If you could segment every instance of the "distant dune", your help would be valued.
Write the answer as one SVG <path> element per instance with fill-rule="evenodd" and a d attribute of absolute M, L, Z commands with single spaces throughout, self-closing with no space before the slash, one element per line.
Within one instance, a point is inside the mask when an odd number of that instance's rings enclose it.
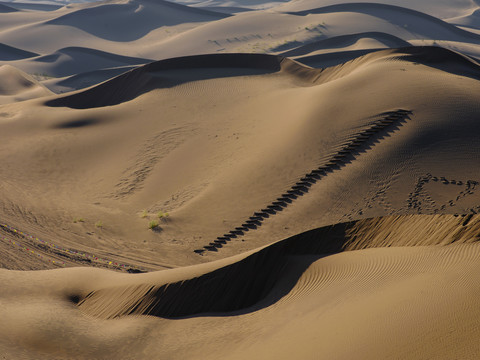
<path fill-rule="evenodd" d="M 480 36 L 463 30 L 449 24 L 439 19 L 421 12 L 397 6 L 383 4 L 367 3 L 350 3 L 346 4 L 339 4 L 291 13 L 297 15 L 304 16 L 308 14 L 319 14 L 343 12 L 355 12 L 368 14 L 377 17 L 385 19 L 400 26 L 408 27 L 410 31 L 420 32 L 428 36 L 440 40 L 448 40 L 453 39 L 452 36 L 459 36 L 479 40 Z M 398 16 L 402 14 L 406 16 Z M 435 31 L 435 36 L 432 35 Z"/>

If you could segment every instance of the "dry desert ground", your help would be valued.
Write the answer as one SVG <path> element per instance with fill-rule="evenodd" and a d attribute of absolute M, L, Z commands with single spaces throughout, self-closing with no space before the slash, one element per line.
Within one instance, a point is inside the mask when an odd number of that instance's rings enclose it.
<path fill-rule="evenodd" d="M 0 359 L 162 359 L 307 359 L 480 359 L 480 333 L 480 0 L 375 0 L 351 2 L 332 0 L 159 0 L 53 1 L 3 0 L 0 4 Z"/>

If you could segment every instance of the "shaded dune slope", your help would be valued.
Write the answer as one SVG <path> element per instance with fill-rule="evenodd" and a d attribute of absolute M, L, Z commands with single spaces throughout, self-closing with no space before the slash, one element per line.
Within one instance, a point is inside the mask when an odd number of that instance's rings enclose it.
<path fill-rule="evenodd" d="M 14 11 L 19 10 L 17 11 L 26 10 L 47 11 L 54 11 L 59 9 L 63 7 L 65 5 L 59 5 L 43 3 L 25 2 L 0 2 L 1 5 L 7 6 L 14 9 Z"/>
<path fill-rule="evenodd" d="M 469 15 L 460 17 L 459 18 L 449 19 L 449 22 L 455 25 L 463 26 L 472 28 L 476 29 L 480 29 L 480 9 L 478 9 L 474 11 Z"/>
<path fill-rule="evenodd" d="M 168 88 L 186 82 L 213 78 L 271 73 L 285 70 L 295 76 L 307 86 L 324 83 L 347 75 L 363 64 L 387 57 L 391 57 L 400 60 L 417 62 L 447 71 L 470 76 L 478 76 L 479 72 L 478 63 L 472 59 L 455 52 L 439 47 L 407 47 L 403 48 L 383 50 L 368 54 L 341 65 L 324 69 L 314 69 L 284 57 L 276 55 L 254 54 L 218 54 L 190 56 L 163 60 L 151 63 L 130 71 L 99 85 L 81 92 L 52 100 L 46 103 L 47 106 L 58 107 L 68 107 L 78 109 L 92 108 L 116 105 L 133 99 L 143 94 L 158 88 Z M 167 73 L 172 70 L 186 70 L 205 69 L 201 72 Z M 229 69 L 224 73 L 217 70 Z M 211 68 L 211 72 L 205 70 Z"/>
<path fill-rule="evenodd" d="M 103 69 L 129 65 L 142 65 L 151 62 L 151 59 L 140 58 L 120 55 L 91 48 L 79 47 L 66 47 L 58 50 L 50 54 L 41 56 L 18 63 L 18 67 L 22 67 L 27 71 L 32 71 L 36 70 L 54 77 L 61 77 L 73 75 L 77 75 L 81 73 Z"/>
<path fill-rule="evenodd" d="M 282 52 L 280 55 L 287 57 L 305 55 L 317 50 L 324 49 L 340 48 L 350 46 L 354 44 L 359 40 L 369 38 L 376 40 L 383 43 L 389 47 L 394 48 L 407 47 L 411 45 L 408 42 L 400 38 L 386 33 L 378 32 L 362 32 L 364 33 L 349 34 L 330 38 L 309 43 L 288 51 Z"/>
<path fill-rule="evenodd" d="M 89 56 L 114 62 L 132 65 L 143 64 L 147 62 L 151 62 L 152 60 L 141 58 L 120 55 L 99 50 L 91 48 L 79 47 L 66 47 L 59 50 L 53 54 L 37 58 L 35 61 L 42 62 L 49 62 L 56 56 L 60 54 L 64 54 L 73 57 L 84 56 L 82 57 Z"/>
<path fill-rule="evenodd" d="M 8 6 L 4 4 L 0 4 L 0 13 L 5 13 L 18 12 L 19 10 L 15 8 Z"/>
<path fill-rule="evenodd" d="M 38 56 L 38 54 L 28 51 L 17 48 L 4 44 L 0 43 L 0 61 L 9 61 L 23 59 Z"/>
<path fill-rule="evenodd" d="M 138 66 L 132 65 L 130 66 L 120 66 L 111 68 L 107 68 L 98 70 L 88 71 L 77 74 L 71 76 L 43 81 L 42 84 L 52 91 L 56 93 L 68 92 L 78 90 L 84 89 L 88 87 L 94 86 L 136 68 Z"/>
<path fill-rule="evenodd" d="M 449 245 L 454 243 L 463 244 L 478 242 L 480 229 L 480 216 L 471 214 L 462 216 L 444 215 L 413 215 L 376 218 L 338 224 L 309 231 L 271 245 L 252 253 L 243 259 L 231 258 L 232 263 L 202 275 L 170 283 L 157 284 L 150 282 L 142 283 L 140 276 L 136 284 L 98 289 L 86 295 L 74 295 L 71 300 L 76 302 L 82 311 L 93 316 L 103 318 L 113 318 L 129 315 L 147 315 L 170 318 L 193 316 L 206 313 L 224 315 L 229 312 L 250 312 L 271 305 L 288 293 L 311 263 L 324 255 L 345 251 L 384 247 Z M 299 255 L 306 256 L 301 266 L 293 266 L 290 262 L 291 258 Z M 289 278 L 277 291 L 270 292 L 284 277 Z"/>

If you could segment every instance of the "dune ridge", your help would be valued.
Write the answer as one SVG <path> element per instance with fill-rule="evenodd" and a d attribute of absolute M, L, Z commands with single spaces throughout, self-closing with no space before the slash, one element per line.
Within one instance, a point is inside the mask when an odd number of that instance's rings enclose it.
<path fill-rule="evenodd" d="M 287 57 L 305 55 L 311 53 L 316 50 L 323 49 L 328 49 L 345 47 L 353 44 L 357 41 L 364 38 L 371 38 L 380 41 L 393 48 L 402 48 L 411 46 L 411 44 L 404 40 L 395 36 L 386 33 L 378 32 L 363 32 L 359 33 L 337 36 L 326 39 L 315 41 L 281 53 L 279 55 Z"/>
<path fill-rule="evenodd" d="M 179 80 L 154 75 L 155 72 L 184 69 L 216 68 L 223 69 L 241 69 L 237 75 L 249 75 L 249 68 L 264 73 L 280 71 L 282 61 L 290 62 L 279 56 L 258 54 L 216 54 L 214 55 L 201 55 L 162 60 L 148 64 L 118 76 L 104 83 L 76 94 L 70 95 L 47 102 L 46 106 L 66 106 L 77 109 L 101 107 L 115 105 L 135 98 L 142 94 L 157 88 L 171 87 L 180 84 Z M 213 77 L 222 76 L 216 72 L 214 75 L 205 75 Z M 228 73 L 224 76 L 233 76 Z M 193 78 L 186 81 L 196 80 Z"/>
<path fill-rule="evenodd" d="M 218 54 L 189 56 L 157 61 L 129 71 L 99 85 L 83 91 L 48 101 L 45 105 L 54 107 L 63 106 L 78 109 L 92 108 L 116 105 L 133 99 L 147 92 L 160 88 L 169 88 L 185 82 L 217 77 L 261 74 L 277 72 L 281 70 L 289 72 L 310 86 L 314 84 L 325 83 L 347 75 L 363 64 L 389 57 L 396 59 L 417 62 L 440 68 L 446 71 L 454 71 L 471 76 L 478 76 L 478 64 L 475 60 L 442 47 L 409 47 L 396 49 L 380 50 L 357 58 L 339 66 L 322 69 L 314 69 L 279 55 L 255 54 Z M 193 76 L 185 78 L 163 75 L 155 75 L 155 73 L 169 70 L 200 69 L 246 69 L 236 73 L 223 74 L 218 72 L 210 74 L 206 73 L 199 77 Z M 452 67 L 447 60 L 458 65 Z M 247 69 L 255 71 L 250 73 Z"/>

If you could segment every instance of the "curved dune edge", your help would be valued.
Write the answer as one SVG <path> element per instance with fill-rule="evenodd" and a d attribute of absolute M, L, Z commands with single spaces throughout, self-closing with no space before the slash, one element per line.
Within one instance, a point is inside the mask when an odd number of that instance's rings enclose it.
<path fill-rule="evenodd" d="M 169 282 L 167 272 L 163 272 L 162 284 L 151 281 L 142 281 L 142 276 L 154 274 L 137 275 L 136 281 L 124 286 L 114 286 L 93 290 L 85 296 L 79 296 L 75 298 L 81 311 L 92 316 L 105 319 L 133 315 L 148 315 L 169 318 L 174 318 L 206 314 L 217 314 L 242 311 L 252 311 L 276 302 L 290 290 L 286 288 L 274 297 L 267 295 L 284 274 L 282 270 L 288 265 L 289 258 L 300 255 L 317 256 L 347 251 L 384 247 L 402 247 L 462 244 L 473 243 L 479 241 L 480 225 L 480 215 L 469 214 L 460 216 L 448 215 L 414 215 L 385 217 L 338 224 L 306 232 L 257 250 L 242 259 L 238 257 L 223 260 L 217 263 L 210 263 L 211 271 L 201 274 L 206 265 L 198 265 L 199 275 L 195 275 L 195 266 L 190 267 L 190 277 Z M 296 268 L 295 275 L 290 272 L 289 276 L 299 276 L 306 268 Z M 178 276 L 178 268 L 173 271 Z"/>
<path fill-rule="evenodd" d="M 356 70 L 361 66 L 380 60 L 400 60 L 420 63 L 440 68 L 446 71 L 468 75 L 479 73 L 479 64 L 474 60 L 459 53 L 439 47 L 424 46 L 382 50 L 367 54 L 340 65 L 322 69 L 315 69 L 290 59 L 277 55 L 256 54 L 250 53 L 215 54 L 188 56 L 157 61 L 134 69 L 98 85 L 76 93 L 63 96 L 47 101 L 45 105 L 53 107 L 68 107 L 76 109 L 85 109 L 117 105 L 132 100 L 141 95 L 155 89 L 172 87 L 186 82 L 216 78 L 238 76 L 267 74 L 281 71 L 293 75 L 306 86 L 312 86 L 322 84 L 346 76 Z M 195 72 L 196 69 L 212 69 L 223 71 L 209 73 Z M 176 70 L 188 70 L 194 71 L 188 75 L 172 72 Z"/>
<path fill-rule="evenodd" d="M 287 57 L 292 56 L 298 56 L 307 55 L 317 50 L 324 49 L 328 49 L 346 47 L 354 44 L 359 40 L 367 38 L 376 40 L 385 44 L 389 47 L 394 47 L 398 48 L 411 46 L 410 43 L 396 36 L 387 33 L 379 32 L 364 32 L 360 33 L 337 36 L 312 42 L 281 53 L 280 55 Z"/>

